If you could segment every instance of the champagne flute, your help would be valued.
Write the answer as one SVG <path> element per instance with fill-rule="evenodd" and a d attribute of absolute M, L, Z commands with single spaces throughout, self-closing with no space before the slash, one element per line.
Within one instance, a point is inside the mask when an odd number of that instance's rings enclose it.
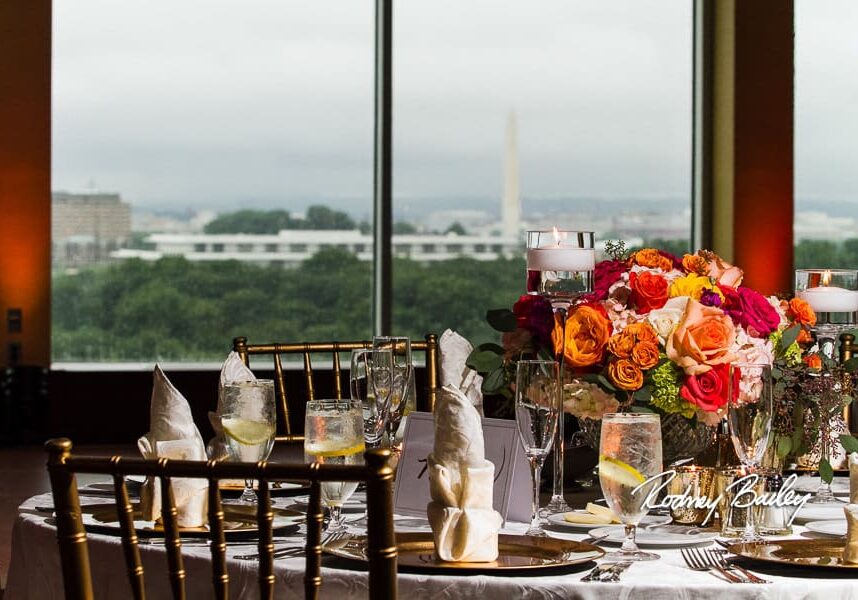
<path fill-rule="evenodd" d="M 411 351 L 410 338 L 398 336 L 374 336 L 373 341 L 373 351 L 387 350 L 391 351 L 392 359 L 390 398 L 387 425 L 388 438 L 390 447 L 395 449 L 395 439 L 402 420 L 405 415 L 409 392 L 411 388 L 410 382 L 413 377 L 413 368 Z"/>
<path fill-rule="evenodd" d="M 220 416 L 221 424 L 230 454 L 234 460 L 242 462 L 255 462 L 266 460 L 271 452 L 275 436 L 276 420 L 274 385 L 273 380 L 259 380 L 229 382 L 224 385 L 222 411 Z M 246 504 L 257 504 L 257 498 L 253 488 L 253 479 L 245 480 L 245 488 L 238 502 Z"/>
<path fill-rule="evenodd" d="M 728 403 L 727 420 L 731 438 L 738 457 L 749 473 L 754 474 L 771 442 L 773 415 L 771 365 L 764 363 L 747 363 L 737 362 L 730 365 L 728 389 Z M 758 541 L 763 539 L 756 530 L 755 511 L 752 507 L 747 510 L 747 514 L 744 531 L 740 539 L 744 542 Z M 746 501 L 739 498 L 740 503 Z"/>
<path fill-rule="evenodd" d="M 365 447 L 362 409 L 359 401 L 351 400 L 312 400 L 306 404 L 304 451 L 307 463 L 313 461 L 323 464 L 354 465 L 363 464 Z M 320 483 L 322 499 L 329 510 L 331 518 L 325 533 L 339 532 L 347 530 L 342 513 L 343 504 L 350 498 L 357 488 L 358 482 L 327 481 Z"/>
<path fill-rule="evenodd" d="M 556 361 L 536 360 L 520 360 L 517 365 L 516 373 L 515 406 L 516 419 L 519 437 L 531 466 L 533 488 L 531 524 L 526 534 L 532 536 L 545 536 L 539 513 L 539 494 L 541 471 L 545 459 L 551 449 L 557 427 L 560 410 L 560 399 L 557 388 L 559 366 Z"/>
<path fill-rule="evenodd" d="M 641 519 L 647 513 L 646 498 L 658 484 L 657 476 L 662 472 L 662 445 L 659 415 L 652 413 L 608 413 L 603 416 L 601 425 L 599 457 L 599 479 L 602 491 L 609 507 L 625 527 L 625 539 L 620 550 L 609 555 L 609 561 L 641 561 L 658 559 L 660 555 L 641 551 L 635 542 L 636 528 Z"/>

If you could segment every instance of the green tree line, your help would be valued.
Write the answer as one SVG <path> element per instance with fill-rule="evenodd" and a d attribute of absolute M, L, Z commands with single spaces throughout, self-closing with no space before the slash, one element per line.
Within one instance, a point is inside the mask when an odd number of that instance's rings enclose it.
<path fill-rule="evenodd" d="M 286 229 L 325 230 L 351 230 L 357 228 L 355 221 L 345 212 L 333 210 L 325 206 L 316 205 L 308 207 L 304 219 L 293 218 L 287 210 L 273 210 L 265 211 L 248 209 L 222 214 L 205 225 L 204 232 L 210 234 L 238 233 L 261 234 L 273 234 Z"/>

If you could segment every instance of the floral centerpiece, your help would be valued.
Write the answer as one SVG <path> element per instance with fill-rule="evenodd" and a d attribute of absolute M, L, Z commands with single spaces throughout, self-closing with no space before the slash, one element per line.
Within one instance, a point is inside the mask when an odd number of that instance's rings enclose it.
<path fill-rule="evenodd" d="M 776 379 L 793 370 L 804 372 L 820 368 L 820 358 L 806 349 L 812 338 L 809 329 L 816 321 L 812 308 L 801 299 L 782 300 L 742 285 L 743 271 L 706 249 L 679 257 L 651 247 L 627 254 L 622 244 L 609 243 L 606 248 L 609 258 L 596 264 L 594 292 L 570 310 L 564 327 L 544 297 L 523 294 L 512 308 L 488 311 L 489 324 L 503 333 L 501 345 L 480 345 L 469 358 L 469 365 L 484 374 L 484 392 L 510 395 L 517 359 L 529 355 L 558 356 L 562 350 L 566 371 L 575 378 L 564 386 L 564 410 L 582 419 L 598 420 L 609 411 L 649 411 L 682 417 L 691 427 L 716 425 L 725 415 L 728 398 L 729 364 L 735 361 L 772 364 Z M 791 454 L 803 449 L 780 441 L 779 449 Z M 779 435 L 797 439 L 785 422 Z"/>

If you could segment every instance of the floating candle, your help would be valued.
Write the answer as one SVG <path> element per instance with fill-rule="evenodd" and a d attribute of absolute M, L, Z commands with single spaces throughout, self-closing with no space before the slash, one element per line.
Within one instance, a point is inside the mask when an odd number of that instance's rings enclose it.
<path fill-rule="evenodd" d="M 570 272 L 593 271 L 595 267 L 595 257 L 593 249 L 571 248 L 559 245 L 539 248 L 528 248 L 527 253 L 527 269 L 535 271 L 559 271 Z"/>
<path fill-rule="evenodd" d="M 828 313 L 835 312 L 853 312 L 858 311 L 858 292 L 835 286 L 819 286 L 797 291 L 797 296 L 807 302 L 816 313 L 824 312 Z"/>

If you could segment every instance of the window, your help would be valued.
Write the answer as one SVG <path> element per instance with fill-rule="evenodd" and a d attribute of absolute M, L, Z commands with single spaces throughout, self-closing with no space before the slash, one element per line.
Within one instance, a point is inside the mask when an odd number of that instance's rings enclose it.
<path fill-rule="evenodd" d="M 640 2 L 636 0 L 548 0 L 537 4 L 442 0 L 434 2 L 397 2 L 394 12 L 394 177 L 393 222 L 412 222 L 421 236 L 438 236 L 450 231 L 479 238 L 466 246 L 466 256 L 447 261 L 393 261 L 393 330 L 414 336 L 451 326 L 476 343 L 497 338 L 485 322 L 486 309 L 512 305 L 524 289 L 523 229 L 554 226 L 593 228 L 600 240 L 622 238 L 633 245 L 652 243 L 685 250 L 691 233 L 692 1 Z"/>
<path fill-rule="evenodd" d="M 855 141 L 858 137 L 858 117 L 854 109 L 858 96 L 858 72 L 854 69 L 858 59 L 858 37 L 854 34 L 858 23 L 858 4 L 850 0 L 831 0 L 824 2 L 797 0 L 795 4 L 796 41 L 795 68 L 795 264 L 797 268 L 829 267 L 858 268 L 858 180 L 854 177 L 858 169 L 858 154 L 855 150 Z"/>
<path fill-rule="evenodd" d="M 306 3 L 145 0 L 116 3 L 93 0 L 54 2 L 53 67 L 53 202 L 80 218 L 61 220 L 70 230 L 54 230 L 55 258 L 53 282 L 52 351 L 54 362 L 221 361 L 233 335 L 244 335 L 256 342 L 367 338 L 371 333 L 371 264 L 332 243 L 316 244 L 319 230 L 357 229 L 361 222 L 371 222 L 372 194 L 374 9 L 371 4 L 342 0 Z M 300 264 L 274 256 L 269 264 L 251 260 L 250 252 L 262 248 L 274 254 L 280 246 L 303 255 Z M 144 249 L 154 233 L 163 238 L 163 259 Z M 271 236 L 242 241 L 233 234 Z"/>

